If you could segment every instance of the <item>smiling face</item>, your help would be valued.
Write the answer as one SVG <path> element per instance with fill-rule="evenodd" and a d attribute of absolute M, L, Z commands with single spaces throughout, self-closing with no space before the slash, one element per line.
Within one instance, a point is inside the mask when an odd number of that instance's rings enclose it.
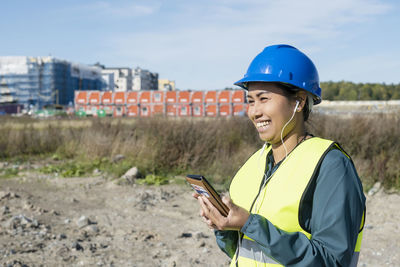
<path fill-rule="evenodd" d="M 296 101 L 286 95 L 281 87 L 274 83 L 256 82 L 251 82 L 248 86 L 248 103 L 249 101 L 248 115 L 255 126 L 261 139 L 273 145 L 281 142 L 281 132 L 285 124 L 289 121 L 293 114 L 296 105 Z M 294 130 L 301 119 L 301 115 L 297 112 L 289 124 L 284 128 L 283 137 Z"/>

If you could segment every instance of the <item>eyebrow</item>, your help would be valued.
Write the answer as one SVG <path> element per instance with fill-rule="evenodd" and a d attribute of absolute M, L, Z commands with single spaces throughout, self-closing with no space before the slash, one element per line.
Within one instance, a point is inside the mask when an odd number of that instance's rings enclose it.
<path fill-rule="evenodd" d="M 258 93 L 257 92 L 256 97 L 259 97 L 263 94 L 268 94 L 271 92 L 267 91 L 263 91 Z M 254 98 L 250 95 L 247 95 L 247 98 Z"/>

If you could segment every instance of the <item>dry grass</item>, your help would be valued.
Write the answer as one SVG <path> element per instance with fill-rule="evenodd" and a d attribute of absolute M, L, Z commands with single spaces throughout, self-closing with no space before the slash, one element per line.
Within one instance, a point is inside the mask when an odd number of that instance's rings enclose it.
<path fill-rule="evenodd" d="M 90 162 L 110 162 L 115 155 L 120 154 L 125 155 L 124 168 L 135 165 L 145 173 L 172 175 L 191 173 L 198 173 L 206 175 L 216 182 L 227 185 L 234 174 L 240 166 L 262 143 L 247 118 L 181 119 L 154 117 L 156 118 L 120 119 L 105 118 L 101 119 L 65 120 L 51 120 L 47 121 L 2 119 L 0 129 L 0 158 L 7 159 L 18 157 L 29 157 L 37 155 L 57 155 L 57 158 Z M 386 188 L 400 188 L 400 125 L 398 116 L 372 115 L 348 118 L 313 115 L 309 126 L 310 131 L 316 135 L 337 140 L 352 157 L 366 188 L 370 187 L 375 181 L 381 181 Z"/>

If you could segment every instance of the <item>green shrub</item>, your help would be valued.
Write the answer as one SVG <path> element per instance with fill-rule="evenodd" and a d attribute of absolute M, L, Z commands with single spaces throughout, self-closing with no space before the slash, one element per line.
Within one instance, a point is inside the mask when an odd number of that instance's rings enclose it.
<path fill-rule="evenodd" d="M 152 118 L 104 118 L 52 120 L 46 121 L 9 119 L 0 122 L 0 159 L 21 158 L 36 156 L 53 158 L 54 164 L 43 168 L 44 172 L 58 173 L 63 176 L 90 175 L 95 168 L 114 177 L 119 177 L 134 165 L 144 174 L 151 174 L 162 177 L 168 177 L 190 173 L 204 175 L 214 183 L 227 187 L 234 174 L 252 153 L 262 146 L 256 131 L 246 117 L 220 118 L 180 118 L 154 117 Z M 308 125 L 310 133 L 338 141 L 352 157 L 365 187 L 368 188 L 378 181 L 382 182 L 385 187 L 400 189 L 400 120 L 398 115 L 372 115 L 342 117 L 313 114 Z M 125 155 L 123 160 L 114 163 L 113 158 L 119 154 Z"/>

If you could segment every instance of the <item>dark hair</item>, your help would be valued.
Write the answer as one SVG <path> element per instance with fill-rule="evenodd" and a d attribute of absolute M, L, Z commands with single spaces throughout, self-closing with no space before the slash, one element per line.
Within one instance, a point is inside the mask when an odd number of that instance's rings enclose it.
<path fill-rule="evenodd" d="M 296 87 L 290 84 L 282 83 L 276 83 L 277 86 L 283 91 L 284 95 L 290 99 L 295 100 L 297 95 L 297 92 L 304 89 Z M 309 117 L 311 111 L 309 102 L 310 98 L 308 97 L 306 97 L 305 106 L 304 104 L 303 113 L 303 117 L 304 121 L 307 121 Z"/>

